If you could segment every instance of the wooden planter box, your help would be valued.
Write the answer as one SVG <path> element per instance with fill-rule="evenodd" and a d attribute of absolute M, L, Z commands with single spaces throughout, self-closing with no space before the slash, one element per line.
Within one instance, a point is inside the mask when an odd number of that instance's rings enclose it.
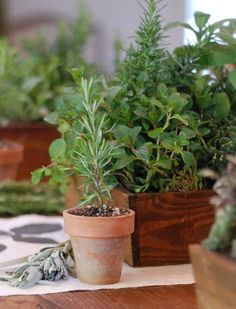
<path fill-rule="evenodd" d="M 49 146 L 52 141 L 60 136 L 58 132 L 54 126 L 51 126 L 44 123 L 22 123 L 14 123 L 4 127 L 0 127 L 0 139 L 12 140 L 22 142 L 24 146 L 24 158 L 22 162 L 19 166 L 16 179 L 20 180 L 21 179 L 30 179 L 32 171 L 44 165 L 45 166 L 49 164 L 50 162 L 48 151 Z"/>
<path fill-rule="evenodd" d="M 193 264 L 194 274 L 196 282 L 196 294 L 198 303 L 198 307 L 202 309 L 236 309 L 236 262 L 224 256 L 224 255 L 206 250 L 199 245 L 191 245 L 190 248 L 191 259 Z"/>
<path fill-rule="evenodd" d="M 112 193 L 114 206 L 130 208 L 135 211 L 135 232 L 131 235 L 126 255 L 126 261 L 133 266 L 153 266 L 189 263 L 188 245 L 194 243 L 198 243 L 203 239 L 207 237 L 209 230 L 214 218 L 214 212 L 213 208 L 209 203 L 209 198 L 214 195 L 213 191 L 186 192 L 146 193 L 133 194 L 121 189 L 114 189 Z"/>

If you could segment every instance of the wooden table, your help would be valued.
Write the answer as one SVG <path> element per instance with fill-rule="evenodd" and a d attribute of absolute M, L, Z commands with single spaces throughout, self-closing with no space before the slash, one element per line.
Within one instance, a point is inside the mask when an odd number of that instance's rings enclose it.
<path fill-rule="evenodd" d="M 177 285 L 175 286 L 166 286 L 134 288 L 111 290 L 85 291 L 81 291 L 35 296 L 16 296 L 0 297 L 0 309 L 76 309 L 80 308 L 87 309 L 104 309 L 108 308 L 127 309 L 131 308 L 138 309 L 197 309 L 194 289 L 194 285 Z"/>

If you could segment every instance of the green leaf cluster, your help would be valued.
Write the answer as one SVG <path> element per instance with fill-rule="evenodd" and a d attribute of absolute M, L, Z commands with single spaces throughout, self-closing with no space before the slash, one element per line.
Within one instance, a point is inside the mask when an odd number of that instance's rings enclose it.
<path fill-rule="evenodd" d="M 88 193 L 92 183 L 96 186 L 96 181 L 91 178 L 97 171 L 89 168 L 96 167 L 95 158 L 100 159 L 95 153 L 94 145 L 104 136 L 112 146 L 114 141 L 119 144 L 119 151 L 109 152 L 106 146 L 103 150 L 107 157 L 107 167 L 113 167 L 110 173 L 115 175 L 115 180 L 111 178 L 104 183 L 113 183 L 113 180 L 132 192 L 159 191 L 183 191 L 196 190 L 207 187 L 208 183 L 199 175 L 198 170 L 204 167 L 213 167 L 218 170 L 225 164 L 225 154 L 235 152 L 236 148 L 236 137 L 234 71 L 228 68 L 228 61 L 233 59 L 225 56 L 223 65 L 217 62 L 209 63 L 208 59 L 216 58 L 219 51 L 223 53 L 225 46 L 233 53 L 234 39 L 234 20 L 229 20 L 226 27 L 224 21 L 209 25 L 209 14 L 197 12 L 195 16 L 196 28 L 184 23 L 177 23 L 163 27 L 161 13 L 158 9 L 159 2 L 148 0 L 134 41 L 127 50 L 125 59 L 119 63 L 119 68 L 113 79 L 108 83 L 103 79 L 99 81 L 95 80 L 87 92 L 77 91 L 77 87 L 67 87 L 63 98 L 58 99 L 56 111 L 48 115 L 47 121 L 57 125 L 62 136 L 59 140 L 54 141 L 49 149 L 53 164 L 49 167 L 40 169 L 33 174 L 36 183 L 44 176 L 52 176 L 51 181 L 60 182 L 65 189 L 70 177 L 79 174 L 89 178 L 90 182 L 85 189 Z M 171 54 L 163 48 L 163 41 L 169 28 L 180 25 L 186 27 L 196 34 L 196 44 L 187 44 L 178 48 Z M 97 108 L 93 126 L 104 133 L 99 137 L 92 129 L 92 118 L 88 120 L 89 115 L 85 105 L 88 95 Z M 81 90 L 81 71 L 72 69 L 71 74 Z M 100 164 L 101 172 L 106 174 L 106 166 Z M 95 192 L 90 200 L 97 196 L 97 203 L 102 204 Z M 87 140 L 89 131 L 94 136 Z M 94 144 L 87 151 L 89 143 Z"/>
<path fill-rule="evenodd" d="M 166 57 L 166 53 L 161 44 L 164 38 L 164 32 L 161 26 L 162 19 L 157 8 L 157 6 L 154 0 L 151 1 L 145 0 L 146 7 L 143 7 L 143 15 L 134 40 L 126 52 L 126 56 L 122 64 L 119 68 L 118 76 L 119 80 L 127 84 L 129 88 L 139 92 L 140 94 L 144 92 L 149 96 L 154 92 L 157 84 L 161 81 L 164 70 L 163 62 Z"/>
<path fill-rule="evenodd" d="M 180 191 L 197 190 L 207 185 L 198 174 L 198 169 L 207 166 L 211 166 L 218 169 L 225 163 L 225 154 L 236 151 L 233 133 L 235 128 L 234 113 L 235 91 L 234 70 L 227 73 L 227 64 L 236 59 L 235 48 L 234 30 L 235 20 L 224 20 L 209 25 L 210 15 L 200 12 L 195 13 L 195 27 L 185 23 L 175 22 L 164 27 L 161 23 L 162 19 L 161 10 L 158 10 L 159 1 L 148 0 L 143 11 L 141 22 L 133 42 L 127 50 L 125 60 L 119 64 L 119 69 L 110 87 L 106 89 L 106 101 L 105 108 L 116 125 L 112 135 L 124 148 L 121 158 L 116 163 L 114 167 L 117 171 L 117 178 L 121 185 L 134 192 L 169 190 Z M 169 29 L 178 26 L 182 26 L 194 32 L 197 42 L 176 48 L 173 53 L 169 53 L 162 45 Z"/>
<path fill-rule="evenodd" d="M 115 179 L 113 175 L 112 161 L 116 159 L 120 154 L 120 150 L 115 141 L 110 141 L 106 136 L 110 134 L 112 129 L 110 126 L 107 114 L 100 110 L 103 99 L 98 91 L 97 81 L 92 78 L 88 80 L 80 77 L 80 72 L 74 69 L 73 76 L 79 88 L 73 91 L 73 95 L 69 94 L 65 101 L 61 99 L 58 103 L 56 112 L 54 112 L 50 120 L 56 120 L 62 135 L 62 137 L 53 141 L 49 149 L 52 164 L 47 167 L 43 167 L 33 172 L 32 177 L 32 181 L 35 185 L 45 176 L 50 176 L 50 182 L 61 184 L 62 190 L 66 190 L 71 177 L 82 177 L 84 185 L 78 189 L 80 196 L 80 205 L 94 205 L 101 207 L 108 204 L 111 199 L 110 192 L 115 183 Z"/>
<path fill-rule="evenodd" d="M 181 26 L 189 30 L 194 33 L 196 40 L 183 46 L 176 48 L 167 61 L 168 70 L 168 85 L 175 86 L 178 91 L 184 92 L 190 96 L 193 103 L 192 109 L 200 115 L 202 121 L 208 121 L 208 127 L 210 131 L 205 141 L 208 149 L 206 156 L 202 163 L 219 171 L 225 165 L 225 153 L 235 153 L 235 138 L 233 133 L 235 126 L 236 80 L 235 62 L 236 56 L 235 50 L 236 42 L 235 38 L 236 24 L 236 19 L 226 19 L 210 24 L 209 21 L 210 15 L 202 12 L 197 12 L 194 14 L 195 26 L 179 22 L 169 25 L 170 29 L 173 26 Z M 200 167 L 205 166 L 201 164 Z"/>
<path fill-rule="evenodd" d="M 0 122 L 8 122 L 14 120 L 32 121 L 41 120 L 50 112 L 55 109 L 55 100 L 62 95 L 64 88 L 73 84 L 70 72 L 71 68 L 77 67 L 84 68 L 87 75 L 93 74 L 96 70 L 95 66 L 85 61 L 83 54 L 85 47 L 92 30 L 90 13 L 87 8 L 81 5 L 78 18 L 71 24 L 64 22 L 60 22 L 57 27 L 57 33 L 54 39 L 49 40 L 44 33 L 39 33 L 31 38 L 23 38 L 19 43 L 20 47 L 20 51 L 13 48 L 5 38 L 0 39 Z"/>

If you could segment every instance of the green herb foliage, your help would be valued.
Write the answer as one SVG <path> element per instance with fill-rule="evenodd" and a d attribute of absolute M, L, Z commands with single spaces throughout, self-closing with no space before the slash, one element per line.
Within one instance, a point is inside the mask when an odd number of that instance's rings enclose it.
<path fill-rule="evenodd" d="M 163 47 L 163 41 L 166 31 L 174 25 L 169 25 L 163 28 L 161 24 L 162 18 L 158 9 L 159 2 L 148 0 L 146 4 L 143 17 L 134 42 L 126 52 L 126 56 L 123 62 L 119 63 L 119 70 L 109 85 L 103 80 L 103 90 L 98 83 L 92 84 L 96 99 L 102 91 L 106 98 L 99 104 L 98 121 L 102 120 L 102 115 L 108 113 L 110 118 L 109 123 L 113 128 L 105 133 L 106 138 L 117 142 L 120 146 L 119 152 L 111 161 L 116 178 L 120 185 L 133 192 L 158 191 L 181 191 L 198 190 L 208 185 L 197 172 L 199 168 L 210 166 L 219 169 L 224 163 L 226 153 L 234 152 L 236 144 L 235 136 L 236 128 L 235 120 L 230 119 L 234 112 L 234 102 L 233 97 L 234 73 L 228 77 L 227 84 L 218 84 L 214 76 L 223 77 L 212 73 L 224 68 L 219 65 L 212 66 L 207 59 L 211 59 L 211 55 L 216 49 L 215 58 L 219 49 L 229 46 L 231 51 L 232 43 L 227 36 L 227 44 L 222 44 L 217 40 L 223 30 L 233 37 L 233 30 L 225 27 L 223 22 L 218 22 L 212 26 L 208 25 L 209 15 L 202 13 L 195 13 L 196 30 L 185 23 L 184 26 L 194 30 L 197 37 L 197 43 L 193 45 L 187 45 L 176 50 L 170 55 Z M 75 88 L 68 88 L 64 100 L 59 99 L 56 112 L 49 115 L 46 119 L 51 123 L 57 124 L 62 135 L 62 139 L 56 140 L 49 149 L 53 162 L 51 168 L 42 168 L 34 173 L 33 178 L 37 182 L 43 175 L 51 175 L 53 169 L 53 177 L 65 187 L 71 176 L 76 175 L 74 151 L 77 139 L 76 134 L 85 127 L 78 120 L 84 112 L 82 101 L 83 95 L 76 93 Z M 76 82 L 80 81 L 80 74 L 79 70 L 73 70 L 72 74 Z M 83 153 L 84 149 L 78 149 L 77 154 Z M 224 66 L 232 58 L 228 57 L 225 61 Z M 230 20 L 229 25 L 234 26 L 234 21 Z M 211 50 L 212 43 L 217 48 Z M 90 173 L 83 172 L 84 177 Z M 179 27 L 179 22 L 174 24 Z"/>
<path fill-rule="evenodd" d="M 143 8 L 144 10 L 140 25 L 136 33 L 134 41 L 127 50 L 125 59 L 118 74 L 119 80 L 125 83 L 130 88 L 133 90 L 134 94 L 140 94 L 145 93 L 145 95 L 149 96 L 156 93 L 156 85 L 162 80 L 163 66 L 163 61 L 166 56 L 165 50 L 161 47 L 164 35 L 161 25 L 161 17 L 157 9 L 155 1 L 151 0 L 152 1 L 145 1 L 147 8 Z"/>
<path fill-rule="evenodd" d="M 87 75 L 93 74 L 95 70 L 95 66 L 86 62 L 83 55 L 87 41 L 92 31 L 91 20 L 90 14 L 86 8 L 81 5 L 79 17 L 71 24 L 64 22 L 59 23 L 57 29 L 57 36 L 53 41 L 49 41 L 45 34 L 39 32 L 34 38 L 26 39 L 22 39 L 21 49 L 24 53 L 24 57 L 21 56 L 20 52 L 14 49 L 5 38 L 0 40 L 0 88 L 1 92 L 0 97 L 0 121 L 20 120 L 29 121 L 42 120 L 47 113 L 55 109 L 55 101 L 57 97 L 62 95 L 63 89 L 73 83 L 69 69 L 76 67 L 84 68 Z"/>
<path fill-rule="evenodd" d="M 6 39 L 0 39 L 0 121 L 2 121 L 18 117 L 23 120 L 26 115 L 33 118 L 35 117 L 35 108 L 31 108 L 31 100 L 27 93 L 24 90 L 26 86 L 24 82 L 28 80 L 27 74 L 29 73 L 27 67 L 25 67 L 24 63 L 15 49 L 11 47 Z"/>
<path fill-rule="evenodd" d="M 199 12 L 195 13 L 196 29 L 185 23 L 180 24 L 194 32 L 197 38 L 196 44 L 183 46 L 176 49 L 173 54 L 169 54 L 163 47 L 163 41 L 169 28 L 174 24 L 162 27 L 161 22 L 162 18 L 158 9 L 159 2 L 148 0 L 141 22 L 134 41 L 126 52 L 126 56 L 114 81 L 112 87 L 107 88 L 106 104 L 105 108 L 118 126 L 114 128 L 114 138 L 124 146 L 123 155 L 115 165 L 119 182 L 125 187 L 134 192 L 168 190 L 180 191 L 197 190 L 203 187 L 202 178 L 198 175 L 197 170 L 205 166 L 212 166 L 219 169 L 224 163 L 224 154 L 235 151 L 235 139 L 234 135 L 235 123 L 230 118 L 234 102 L 233 86 L 228 81 L 224 82 L 222 65 L 228 64 L 236 50 L 232 48 L 232 43 L 227 47 L 230 51 L 223 63 L 217 64 L 220 58 L 217 54 L 226 48 L 218 39 L 222 31 L 226 31 L 224 21 L 208 25 L 209 15 Z M 216 59 L 214 68 L 209 61 L 212 57 L 213 52 Z M 235 21 L 229 20 L 231 27 Z M 173 25 L 179 26 L 180 22 Z"/>
<path fill-rule="evenodd" d="M 60 123 L 60 127 L 62 134 L 62 138 L 54 141 L 51 145 L 49 151 L 52 160 L 52 164 L 46 168 L 44 167 L 35 171 L 32 177 L 33 183 L 38 183 L 42 177 L 47 175 L 52 176 L 51 181 L 61 183 L 66 190 L 66 182 L 71 176 L 76 175 L 83 177 L 84 183 L 83 188 L 79 188 L 81 195 L 80 197 L 81 201 L 80 205 L 95 205 L 102 208 L 104 204 L 108 205 L 111 198 L 110 192 L 114 184 L 114 179 L 112 175 L 111 161 L 119 154 L 118 148 L 115 142 L 107 140 L 104 136 L 110 133 L 109 124 L 109 120 L 106 113 L 101 113 L 99 108 L 104 98 L 98 97 L 96 83 L 93 79 L 87 80 L 79 77 L 79 72 L 74 70 L 73 75 L 79 86 L 78 93 L 75 95 L 77 102 L 71 101 L 68 106 L 62 101 L 59 102 L 56 119 L 57 123 Z M 52 116 L 55 120 L 55 114 Z"/>
<path fill-rule="evenodd" d="M 194 33 L 196 39 L 196 43 L 189 43 L 181 47 L 176 48 L 173 54 L 169 56 L 168 67 L 169 79 L 168 84 L 173 85 L 180 91 L 183 91 L 191 96 L 193 104 L 192 109 L 200 115 L 202 121 L 207 120 L 210 131 L 206 139 L 208 151 L 206 157 L 205 164 L 219 170 L 225 165 L 225 153 L 235 153 L 235 137 L 233 132 L 235 131 L 235 104 L 236 100 L 235 91 L 235 74 L 234 63 L 236 58 L 235 45 L 236 41 L 234 37 L 236 26 L 236 21 L 233 19 L 222 20 L 212 24 L 209 23 L 210 15 L 200 12 L 194 13 L 195 23 L 195 27 L 185 23 L 174 23 L 168 27 L 177 26 L 182 26 L 188 29 Z"/>
<path fill-rule="evenodd" d="M 151 190 L 157 191 L 162 190 L 193 190 L 201 187 L 201 181 L 197 175 L 197 160 L 204 148 L 203 134 L 206 134 L 206 129 L 197 113 L 192 112 L 192 103 L 189 95 L 177 91 L 175 87 L 169 87 L 164 83 L 166 76 L 166 64 L 167 54 L 163 47 L 164 31 L 161 26 L 161 16 L 154 1 L 146 1 L 148 7 L 144 11 L 144 16 L 141 20 L 141 24 L 137 32 L 134 42 L 126 52 L 126 57 L 120 68 L 113 86 L 107 89 L 107 103 L 105 107 L 108 111 L 114 122 L 118 124 L 114 130 L 114 138 L 124 146 L 123 155 L 116 163 L 114 167 L 117 172 L 117 177 L 121 184 L 130 190 L 137 192 Z"/>

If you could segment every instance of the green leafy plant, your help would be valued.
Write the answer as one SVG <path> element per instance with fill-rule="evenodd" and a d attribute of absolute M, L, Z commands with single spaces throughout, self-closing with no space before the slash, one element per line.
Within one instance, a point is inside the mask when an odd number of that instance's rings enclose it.
<path fill-rule="evenodd" d="M 151 0 L 152 1 L 145 1 L 147 8 L 144 8 L 143 17 L 136 33 L 136 36 L 133 43 L 132 42 L 126 53 L 126 56 L 122 64 L 118 73 L 118 79 L 124 83 L 130 88 L 132 88 L 127 90 L 133 90 L 134 94 L 143 94 L 150 96 L 156 93 L 156 85 L 162 80 L 162 76 L 164 72 L 163 62 L 166 57 L 166 53 L 162 45 L 163 40 L 165 36 L 161 24 L 162 19 L 157 8 L 155 1 Z"/>
<path fill-rule="evenodd" d="M 20 52 L 13 48 L 5 38 L 0 41 L 0 77 L 1 81 L 0 110 L 0 121 L 20 120 L 29 121 L 42 120 L 49 112 L 54 110 L 57 97 L 62 95 L 63 89 L 73 83 L 69 70 L 74 67 L 84 68 L 87 75 L 93 74 L 96 70 L 94 65 L 90 64 L 85 60 L 83 55 L 86 44 L 92 30 L 90 14 L 86 8 L 81 5 L 79 17 L 71 24 L 64 22 L 59 23 L 57 29 L 57 35 L 55 39 L 50 41 L 44 34 L 38 33 L 34 38 L 26 39 L 22 39 L 21 48 L 25 57 L 21 56 Z"/>
<path fill-rule="evenodd" d="M 203 136 L 207 134 L 205 123 L 200 121 L 200 116 L 192 111 L 192 102 L 190 96 L 185 93 L 178 92 L 176 88 L 169 86 L 165 83 L 166 73 L 167 53 L 163 47 L 164 31 L 161 25 L 161 16 L 155 1 L 146 1 L 147 5 L 134 41 L 126 52 L 126 56 L 115 79 L 112 87 L 107 88 L 107 92 L 105 108 L 118 126 L 114 130 L 114 138 L 124 146 L 123 155 L 116 163 L 114 167 L 117 171 L 117 177 L 120 183 L 131 191 L 191 190 L 201 187 L 201 180 L 197 175 L 197 160 L 201 153 L 204 143 Z"/>
<path fill-rule="evenodd" d="M 235 19 L 225 19 L 212 24 L 209 23 L 210 15 L 202 12 L 197 12 L 194 14 L 195 26 L 180 22 L 171 23 L 168 27 L 181 26 L 191 31 L 195 36 L 195 42 L 190 42 L 183 46 L 176 48 L 167 61 L 168 85 L 175 86 L 178 91 L 183 91 L 191 96 L 193 104 L 192 109 L 198 113 L 202 120 L 207 120 L 210 131 L 207 137 L 208 154 L 206 157 L 206 164 L 216 169 L 220 170 L 225 164 L 224 153 L 233 153 L 235 150 L 235 144 L 234 137 L 232 133 L 235 127 L 235 76 L 234 63 L 236 58 L 235 47 L 235 40 L 234 36 L 236 23 Z"/>
<path fill-rule="evenodd" d="M 224 172 L 220 175 L 210 170 L 203 170 L 202 174 L 207 177 L 216 178 L 217 180 L 214 185 L 213 188 L 217 195 L 218 196 L 213 197 L 211 201 L 215 208 L 215 221 L 210 231 L 208 238 L 202 242 L 204 247 L 210 250 L 216 251 L 223 252 L 227 254 L 232 258 L 236 258 L 236 191 L 236 156 L 228 156 L 228 163 L 227 167 Z"/>
<path fill-rule="evenodd" d="M 162 47 L 167 27 L 161 27 L 162 18 L 154 0 L 148 0 L 146 4 L 143 17 L 134 42 L 127 51 L 124 61 L 119 64 L 119 69 L 115 77 L 108 85 L 104 82 L 104 89 L 96 89 L 105 95 L 105 99 L 101 104 L 102 111 L 109 114 L 110 120 L 115 127 L 106 135 L 111 141 L 115 140 L 121 147 L 119 154 L 113 162 L 113 170 L 116 176 L 116 180 L 123 186 L 133 192 L 156 191 L 183 191 L 196 190 L 206 187 L 206 183 L 198 173 L 198 169 L 207 166 L 219 168 L 224 164 L 225 153 L 233 152 L 235 148 L 235 122 L 230 119 L 232 104 L 229 100 L 228 91 L 212 87 L 211 74 L 202 74 L 207 65 L 203 66 L 200 54 L 209 54 L 208 47 L 213 44 L 216 36 L 215 30 L 224 25 L 223 21 L 216 24 L 213 29 L 205 24 L 209 21 L 206 14 L 196 13 L 196 23 L 200 28 L 198 36 L 198 47 L 184 47 L 183 50 L 189 53 L 189 58 L 184 59 L 187 66 L 185 82 L 178 79 L 183 72 L 179 71 L 179 75 L 175 78 L 176 64 L 182 67 L 178 62 L 176 54 L 171 55 Z M 75 172 L 71 167 L 72 156 L 67 153 L 67 145 L 73 144 L 74 135 L 73 126 L 77 131 L 77 115 L 83 111 L 78 103 L 80 100 L 72 87 L 67 92 L 67 98 L 58 102 L 56 113 L 52 113 L 47 117 L 48 121 L 58 125 L 64 141 L 55 141 L 61 162 L 67 166 L 62 173 L 58 165 L 53 167 L 57 172 L 57 180 L 64 185 Z M 34 178 L 50 172 L 42 168 Z M 77 79 L 78 71 L 73 71 L 72 75 Z"/>
<path fill-rule="evenodd" d="M 106 114 L 98 110 L 104 98 L 98 98 L 96 83 L 93 79 L 88 80 L 78 77 L 79 72 L 75 71 L 74 76 L 79 85 L 79 89 L 76 104 L 67 109 L 62 100 L 58 108 L 57 121 L 61 122 L 61 127 L 64 131 L 62 138 L 54 141 L 51 145 L 49 151 L 52 161 L 52 165 L 36 170 L 33 174 L 32 179 L 34 184 L 38 183 L 43 176 L 52 176 L 51 182 L 60 182 L 65 187 L 66 181 L 73 175 L 77 175 L 83 177 L 84 183 L 82 194 L 81 205 L 94 205 L 101 208 L 108 205 L 111 198 L 110 192 L 114 184 L 114 179 L 112 175 L 111 161 L 118 155 L 118 148 L 115 142 L 107 140 L 103 134 L 108 134 L 111 130 L 108 125 L 109 120 Z M 62 108 L 65 113 L 62 114 Z"/>
<path fill-rule="evenodd" d="M 194 45 L 187 45 L 176 49 L 173 54 L 169 54 L 163 47 L 163 41 L 169 28 L 174 24 L 163 27 L 161 23 L 162 17 L 155 1 L 149 0 L 146 4 L 143 16 L 134 41 L 126 52 L 126 56 L 120 67 L 112 86 L 106 89 L 107 93 L 105 107 L 113 120 L 118 125 L 114 130 L 114 138 L 124 146 L 123 155 L 115 165 L 119 182 L 128 189 L 135 192 L 152 191 L 184 191 L 201 189 L 206 185 L 198 174 L 198 169 L 208 165 L 219 169 L 224 163 L 224 154 L 235 150 L 235 140 L 234 135 L 235 121 L 230 120 L 230 114 L 233 108 L 232 93 L 232 85 L 220 84 L 216 73 L 212 76 L 213 69 L 210 61 L 212 52 L 216 50 L 224 50 L 224 46 L 218 42 L 219 32 L 223 31 L 225 20 L 208 26 L 209 15 L 199 12 L 195 14 L 196 29 L 185 23 L 180 24 L 195 32 L 198 42 Z M 224 58 L 224 65 L 230 60 L 235 52 L 230 44 L 229 48 L 231 57 Z M 234 20 L 229 20 L 230 24 L 234 24 Z M 173 25 L 179 26 L 180 22 Z M 208 69 L 208 73 L 204 72 Z"/>
<path fill-rule="evenodd" d="M 107 204 L 111 200 L 110 192 L 114 184 L 112 183 L 110 179 L 112 172 L 108 167 L 113 157 L 117 156 L 117 146 L 115 142 L 107 141 L 103 136 L 103 128 L 106 127 L 108 119 L 106 114 L 104 114 L 99 118 L 98 109 L 103 99 L 91 102 L 91 97 L 93 84 L 93 80 L 87 81 L 83 79 L 81 81 L 81 92 L 83 99 L 82 101 L 84 112 L 79 123 L 82 127 L 82 132 L 77 131 L 78 137 L 74 154 L 74 158 L 78 162 L 75 168 L 76 172 L 81 176 L 85 178 L 85 196 L 83 204 L 87 205 L 92 203 L 100 207 L 103 207 L 105 200 Z"/>
<path fill-rule="evenodd" d="M 11 46 L 7 40 L 2 38 L 0 41 L 0 121 L 6 121 L 13 118 L 18 117 L 21 119 L 24 118 L 25 113 L 29 113 L 33 117 L 34 112 L 31 112 L 27 95 L 24 91 L 24 82 L 27 78 L 27 69 L 24 65 L 23 61 L 15 49 Z"/>

